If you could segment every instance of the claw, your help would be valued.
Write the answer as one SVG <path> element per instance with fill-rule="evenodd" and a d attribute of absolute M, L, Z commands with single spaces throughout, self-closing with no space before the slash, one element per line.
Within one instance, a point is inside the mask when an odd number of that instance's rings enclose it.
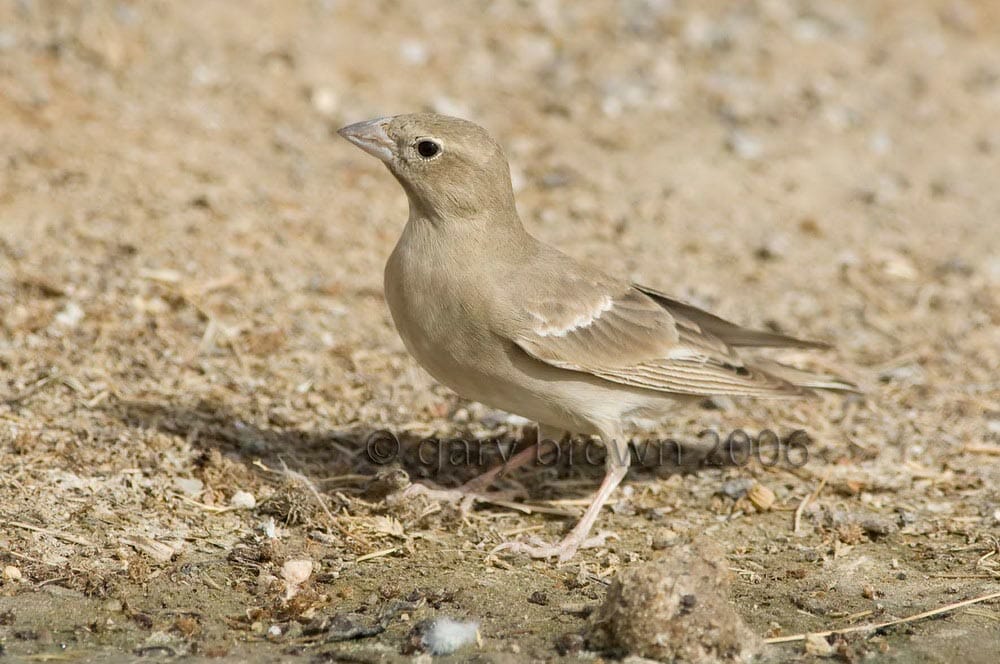
<path fill-rule="evenodd" d="M 557 544 L 549 544 L 537 539 L 532 542 L 514 541 L 502 543 L 492 550 L 490 554 L 506 551 L 523 554 L 536 559 L 545 559 L 557 557 L 560 562 L 566 562 L 573 558 L 577 551 L 583 549 L 598 548 L 604 545 L 609 538 L 619 539 L 617 535 L 609 531 L 604 531 L 582 541 L 572 533 Z"/>
<path fill-rule="evenodd" d="M 518 496 L 521 492 L 513 491 L 479 492 L 471 491 L 464 486 L 454 489 L 443 489 L 433 488 L 420 484 L 412 484 L 397 494 L 395 500 L 397 502 L 404 499 L 419 496 L 424 496 L 431 500 L 457 505 L 462 516 L 465 517 L 470 515 L 476 502 L 490 502 L 496 500 L 507 500 Z"/>

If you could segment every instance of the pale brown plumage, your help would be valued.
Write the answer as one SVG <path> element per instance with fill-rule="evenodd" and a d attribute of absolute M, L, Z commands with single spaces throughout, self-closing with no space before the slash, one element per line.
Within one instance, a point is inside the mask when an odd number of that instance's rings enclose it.
<path fill-rule="evenodd" d="M 575 260 L 529 235 L 517 215 L 506 156 L 486 131 L 471 122 L 432 114 L 414 114 L 374 120 L 341 129 L 342 136 L 383 161 L 405 190 L 410 206 L 409 221 L 385 269 L 386 298 L 395 323 L 408 350 L 432 375 L 466 397 L 536 420 L 547 427 L 598 435 L 619 453 L 625 444 L 624 421 L 667 414 L 674 402 L 710 395 L 801 397 L 814 388 L 853 390 L 851 384 L 740 355 L 740 349 L 758 347 L 823 348 L 823 344 L 741 327 L 646 287 L 630 284 Z M 584 542 L 601 506 L 624 475 L 628 454 L 609 454 L 608 473 L 590 509 L 570 536 L 557 546 L 507 545 L 532 555 L 570 557 Z"/>

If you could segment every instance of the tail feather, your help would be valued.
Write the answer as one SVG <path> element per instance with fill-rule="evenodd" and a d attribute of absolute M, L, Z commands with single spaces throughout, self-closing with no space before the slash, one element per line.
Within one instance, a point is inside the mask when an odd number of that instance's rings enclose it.
<path fill-rule="evenodd" d="M 658 291 L 639 285 L 634 287 L 644 293 L 677 318 L 686 319 L 730 346 L 737 347 L 776 347 L 814 349 L 829 349 L 831 345 L 823 342 L 800 339 L 782 334 L 742 327 L 689 304 L 676 300 Z"/>
<path fill-rule="evenodd" d="M 786 365 L 775 361 L 762 358 L 755 358 L 747 362 L 752 366 L 770 375 L 781 379 L 800 387 L 863 394 L 862 390 L 856 385 L 840 378 L 810 372 Z"/>

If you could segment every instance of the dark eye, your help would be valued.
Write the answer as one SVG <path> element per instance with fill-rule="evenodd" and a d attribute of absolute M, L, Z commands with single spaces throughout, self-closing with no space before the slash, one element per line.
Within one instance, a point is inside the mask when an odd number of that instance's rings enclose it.
<path fill-rule="evenodd" d="M 419 155 L 424 158 L 431 158 L 437 155 L 440 151 L 441 147 L 437 142 L 430 140 L 422 140 L 417 143 L 416 149 Z"/>

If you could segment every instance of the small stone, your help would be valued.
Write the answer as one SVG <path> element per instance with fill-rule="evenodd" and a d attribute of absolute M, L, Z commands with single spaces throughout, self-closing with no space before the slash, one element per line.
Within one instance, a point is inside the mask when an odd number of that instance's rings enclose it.
<path fill-rule="evenodd" d="M 421 639 L 421 644 L 431 655 L 445 655 L 450 654 L 479 639 L 479 623 L 474 621 L 459 621 L 446 617 L 440 617 L 432 620 L 430 624 L 425 627 Z"/>
<path fill-rule="evenodd" d="M 314 564 L 311 560 L 305 559 L 300 560 L 290 560 L 285 562 L 282 567 L 282 578 L 285 582 L 286 586 L 286 599 L 289 599 L 297 593 L 301 585 L 307 581 L 312 573 Z"/>
<path fill-rule="evenodd" d="M 66 304 L 63 310 L 56 314 L 55 318 L 55 322 L 59 325 L 68 329 L 76 328 L 83 319 L 85 315 L 83 309 L 76 303 L 71 301 Z"/>
<path fill-rule="evenodd" d="M 760 158 L 763 153 L 763 145 L 759 140 L 744 133 L 739 131 L 734 131 L 729 134 L 726 141 L 726 148 L 735 155 L 743 159 L 752 161 Z"/>
<path fill-rule="evenodd" d="M 737 500 L 747 495 L 755 483 L 754 480 L 747 478 L 740 478 L 725 481 L 719 489 L 720 493 L 734 500 Z"/>
<path fill-rule="evenodd" d="M 241 490 L 234 493 L 230 500 L 230 505 L 236 509 L 253 509 L 256 505 L 256 499 L 251 493 Z"/>
<path fill-rule="evenodd" d="M 528 601 L 530 603 L 539 605 L 544 606 L 548 604 L 548 600 L 547 596 L 544 592 L 540 591 L 535 591 L 529 596 Z"/>
<path fill-rule="evenodd" d="M 15 566 L 9 565 L 4 567 L 3 576 L 5 581 L 17 583 L 23 579 L 21 569 Z"/>
<path fill-rule="evenodd" d="M 758 483 L 756 484 L 748 491 L 747 496 L 751 503 L 758 509 L 762 511 L 766 511 L 770 509 L 774 503 L 776 499 L 774 492 L 766 486 Z"/>
<path fill-rule="evenodd" d="M 676 545 L 680 540 L 680 536 L 676 532 L 669 528 L 660 528 L 652 536 L 651 547 L 655 550 L 662 550 Z"/>
<path fill-rule="evenodd" d="M 818 634 L 810 634 L 806 636 L 804 643 L 804 649 L 806 654 L 822 657 L 832 655 L 834 651 L 833 647 L 829 643 L 826 638 Z"/>
<path fill-rule="evenodd" d="M 204 490 L 204 484 L 201 480 L 194 478 L 183 478 L 179 477 L 174 479 L 174 484 L 181 493 L 187 496 L 197 496 Z"/>
<path fill-rule="evenodd" d="M 582 650 L 585 644 L 585 639 L 581 634 L 575 633 L 565 633 L 556 639 L 555 648 L 558 654 L 562 656 L 578 653 Z"/>

